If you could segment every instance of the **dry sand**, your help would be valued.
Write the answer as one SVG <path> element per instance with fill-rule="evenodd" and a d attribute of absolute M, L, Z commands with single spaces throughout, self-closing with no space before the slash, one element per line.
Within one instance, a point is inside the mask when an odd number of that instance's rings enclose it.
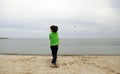
<path fill-rule="evenodd" d="M 120 56 L 58 56 L 58 58 L 57 63 L 59 67 L 57 68 L 51 68 L 50 66 L 51 58 L 53 57 L 49 56 L 34 56 L 30 55 L 32 56 L 25 55 L 19 56 L 21 55 L 0 55 L 0 74 L 120 74 Z"/>

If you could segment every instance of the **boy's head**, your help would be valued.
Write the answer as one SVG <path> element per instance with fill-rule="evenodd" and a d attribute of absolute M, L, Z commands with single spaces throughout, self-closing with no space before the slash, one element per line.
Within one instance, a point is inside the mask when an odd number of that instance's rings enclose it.
<path fill-rule="evenodd" d="M 50 28 L 52 32 L 57 32 L 58 31 L 58 27 L 54 25 L 50 26 Z"/>

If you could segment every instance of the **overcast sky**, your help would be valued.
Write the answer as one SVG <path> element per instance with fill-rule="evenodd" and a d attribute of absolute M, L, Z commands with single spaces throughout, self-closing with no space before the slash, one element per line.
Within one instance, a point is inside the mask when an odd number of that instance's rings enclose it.
<path fill-rule="evenodd" d="M 120 0 L 0 0 L 0 37 L 20 38 L 42 38 L 40 37 L 48 38 L 48 34 L 50 33 L 49 27 L 54 24 L 54 25 L 58 25 L 59 29 L 59 35 L 61 38 L 64 37 L 86 38 L 96 37 L 103 37 L 108 38 L 115 37 L 120 38 Z"/>

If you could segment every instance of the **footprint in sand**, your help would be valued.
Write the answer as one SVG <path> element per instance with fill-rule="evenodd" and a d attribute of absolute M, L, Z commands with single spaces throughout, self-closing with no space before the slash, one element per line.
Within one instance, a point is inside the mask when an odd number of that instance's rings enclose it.
<path fill-rule="evenodd" d="M 70 62 L 67 64 L 71 65 L 75 63 L 74 62 Z"/>
<path fill-rule="evenodd" d="M 22 61 L 20 62 L 30 61 L 38 57 L 30 57 L 28 58 L 24 58 L 13 61 L 14 62 L 15 62 Z"/>
<path fill-rule="evenodd" d="M 111 72 L 115 72 L 115 70 L 110 70 Z"/>
<path fill-rule="evenodd" d="M 61 66 L 66 66 L 67 64 L 66 63 L 62 63 Z"/>

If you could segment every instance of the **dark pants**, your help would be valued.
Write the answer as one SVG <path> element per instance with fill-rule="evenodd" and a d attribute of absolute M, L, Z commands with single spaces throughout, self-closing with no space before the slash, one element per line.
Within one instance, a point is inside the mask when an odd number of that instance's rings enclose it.
<path fill-rule="evenodd" d="M 53 58 L 51 63 L 56 64 L 57 54 L 58 49 L 58 45 L 54 45 L 56 46 L 50 46 L 52 52 L 52 56 Z"/>

